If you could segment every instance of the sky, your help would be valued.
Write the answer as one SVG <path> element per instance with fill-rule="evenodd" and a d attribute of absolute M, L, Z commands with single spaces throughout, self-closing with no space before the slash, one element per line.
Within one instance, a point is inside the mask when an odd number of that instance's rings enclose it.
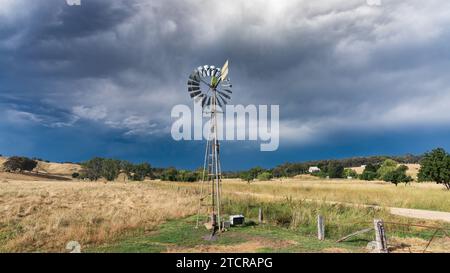
<path fill-rule="evenodd" d="M 187 78 L 194 68 L 207 64 L 221 66 L 226 59 L 230 60 L 230 77 L 233 83 L 232 104 L 280 105 L 280 148 L 275 152 L 260 152 L 260 143 L 253 141 L 226 141 L 222 143 L 221 160 L 223 170 L 239 170 L 255 166 L 272 167 L 285 162 L 339 158 L 355 156 L 419 154 L 437 147 L 450 148 L 450 1 L 394 0 L 261 1 L 155 0 L 81 0 L 81 5 L 68 5 L 65 0 L 0 0 L 0 154 L 32 156 L 60 162 L 80 162 L 96 156 L 116 158 L 138 162 L 147 161 L 158 167 L 196 168 L 203 164 L 204 141 L 174 141 L 170 134 L 172 124 L 171 109 L 178 104 L 191 104 L 186 85 Z"/>

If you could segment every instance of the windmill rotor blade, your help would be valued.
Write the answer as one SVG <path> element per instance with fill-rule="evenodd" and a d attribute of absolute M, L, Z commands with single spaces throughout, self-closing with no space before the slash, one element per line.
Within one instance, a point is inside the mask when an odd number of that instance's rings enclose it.
<path fill-rule="evenodd" d="M 194 90 L 199 90 L 200 88 L 200 86 L 192 86 L 188 85 L 188 91 L 191 90 L 196 91 Z"/>
<path fill-rule="evenodd" d="M 188 85 L 196 86 L 200 86 L 200 83 L 198 81 L 194 81 L 190 80 L 188 81 Z"/>
<path fill-rule="evenodd" d="M 224 98 L 219 94 L 218 95 L 218 96 L 222 101 L 225 106 L 227 103 L 228 103 L 226 99 Z"/>
<path fill-rule="evenodd" d="M 221 80 L 224 81 L 228 75 L 229 70 L 228 66 L 229 68 L 229 61 L 227 60 L 221 70 Z"/>
<path fill-rule="evenodd" d="M 222 94 L 218 93 L 218 96 L 223 99 L 227 104 L 228 100 L 232 99 L 230 98 L 228 98 L 224 97 L 224 94 Z"/>
<path fill-rule="evenodd" d="M 206 107 L 205 106 L 205 105 L 207 98 L 205 95 L 202 99 L 202 108 Z"/>
<path fill-rule="evenodd" d="M 189 87 L 188 90 L 188 92 L 191 92 L 200 91 L 200 87 Z"/>
<path fill-rule="evenodd" d="M 222 104 L 218 97 L 218 96 L 215 97 L 217 104 L 218 102 L 219 107 L 222 108 Z"/>
<path fill-rule="evenodd" d="M 214 73 L 213 71 L 213 76 L 215 76 L 215 77 L 220 79 L 221 77 L 221 73 L 219 68 L 215 68 Z"/>
<path fill-rule="evenodd" d="M 226 98 L 230 100 L 232 98 L 230 96 L 220 91 L 217 91 L 219 94 Z"/>
<path fill-rule="evenodd" d="M 198 96 L 194 98 L 194 100 L 197 104 L 200 100 L 202 100 L 205 95 L 203 94 L 202 94 L 198 95 Z"/>
<path fill-rule="evenodd" d="M 209 66 L 207 65 L 206 64 L 203 68 L 203 77 L 208 76 Z"/>
<path fill-rule="evenodd" d="M 196 82 L 200 82 L 200 80 L 199 73 L 194 73 L 189 76 L 190 81 Z"/>
<path fill-rule="evenodd" d="M 194 92 L 190 93 L 191 98 L 194 98 L 201 94 L 201 91 L 196 91 L 198 92 Z"/>
<path fill-rule="evenodd" d="M 222 91 L 224 91 L 230 94 L 234 93 L 231 91 L 233 90 L 226 89 L 222 89 Z"/>

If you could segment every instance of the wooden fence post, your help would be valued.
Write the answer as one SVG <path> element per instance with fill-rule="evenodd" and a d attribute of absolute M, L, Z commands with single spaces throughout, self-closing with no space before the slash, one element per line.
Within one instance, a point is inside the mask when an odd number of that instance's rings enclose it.
<path fill-rule="evenodd" d="M 318 216 L 318 239 L 320 240 L 324 240 L 325 238 L 325 225 L 323 216 L 319 215 Z"/>
<path fill-rule="evenodd" d="M 387 240 L 385 231 L 384 226 L 383 220 L 378 219 L 374 219 L 374 223 L 376 242 L 376 252 L 381 253 L 388 253 Z"/>
<path fill-rule="evenodd" d="M 261 206 L 259 209 L 258 220 L 259 224 L 262 224 L 263 222 L 263 212 Z"/>

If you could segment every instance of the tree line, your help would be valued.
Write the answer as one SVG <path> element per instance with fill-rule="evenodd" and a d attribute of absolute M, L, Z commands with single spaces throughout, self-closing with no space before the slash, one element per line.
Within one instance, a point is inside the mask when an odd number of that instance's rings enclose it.
<path fill-rule="evenodd" d="M 265 169 L 258 166 L 245 171 L 227 172 L 223 174 L 223 178 L 239 178 L 245 181 L 261 180 L 266 181 L 274 178 L 291 177 L 302 174 L 307 174 L 310 167 L 315 166 L 321 168 L 319 172 L 312 175 L 327 178 L 344 178 L 351 177 L 369 181 L 378 179 L 396 184 L 412 182 L 412 178 L 406 174 L 407 168 L 404 164 L 421 163 L 421 168 L 418 175 L 418 181 L 433 181 L 444 186 L 450 191 L 450 156 L 442 147 L 420 156 L 410 155 L 392 157 L 384 156 L 360 157 L 336 160 L 322 160 L 297 163 L 286 163 L 279 165 L 272 169 Z M 97 157 L 81 163 L 82 169 L 79 173 L 73 173 L 73 178 L 95 181 L 103 178 L 109 181 L 115 181 L 121 173 L 125 174 L 129 180 L 142 181 L 147 178 L 168 181 L 193 182 L 202 180 L 203 172 L 201 168 L 194 170 L 179 170 L 173 167 L 165 168 L 154 168 L 147 162 L 136 164 L 127 161 Z M 2 167 L 3 171 L 12 172 L 33 171 L 38 164 L 38 160 L 25 157 L 14 156 L 7 159 Z M 365 165 L 363 173 L 359 175 L 349 168 L 354 167 L 359 167 Z"/>
<path fill-rule="evenodd" d="M 435 182 L 443 185 L 450 191 L 450 154 L 440 147 L 429 152 L 419 156 L 409 154 L 404 156 L 383 156 L 359 157 L 337 160 L 325 160 L 311 161 L 299 163 L 284 163 L 272 169 L 265 169 L 260 167 L 256 167 L 246 171 L 234 172 L 229 172 L 225 173 L 225 177 L 230 178 L 239 178 L 245 181 L 250 182 L 256 180 L 269 180 L 273 178 L 292 177 L 303 174 L 309 174 L 309 168 L 315 166 L 319 167 L 320 172 L 314 173 L 312 175 L 324 178 L 356 178 L 369 181 L 376 180 L 381 180 L 395 184 L 412 182 L 413 178 L 405 173 L 409 168 L 403 164 L 420 164 L 421 166 L 418 175 L 418 182 Z M 358 175 L 355 171 L 349 168 L 365 166 L 362 174 Z"/>
<path fill-rule="evenodd" d="M 343 159 L 329 160 L 319 160 L 296 163 L 286 163 L 279 165 L 272 169 L 273 177 L 293 177 L 297 175 L 303 174 L 307 174 L 310 167 L 315 166 L 319 167 L 321 169 L 325 169 L 332 165 L 331 167 L 336 166 L 339 168 L 346 168 L 359 167 L 363 165 L 378 165 L 382 164 L 385 160 L 390 159 L 395 161 L 401 164 L 417 164 L 422 160 L 423 156 L 417 155 L 408 154 L 403 156 L 382 156 L 360 157 L 355 157 Z"/>
<path fill-rule="evenodd" d="M 136 181 L 142 181 L 147 178 L 152 179 L 160 179 L 166 181 L 195 182 L 201 180 L 201 172 L 198 170 L 194 171 L 184 170 L 178 170 L 172 167 L 166 168 L 154 168 L 147 162 L 136 164 L 134 164 L 128 161 L 96 157 L 85 162 L 81 163 L 82 169 L 80 173 L 74 173 L 73 178 L 85 179 L 95 181 L 103 178 L 109 181 L 115 181 L 121 173 L 125 174 L 129 180 Z"/>

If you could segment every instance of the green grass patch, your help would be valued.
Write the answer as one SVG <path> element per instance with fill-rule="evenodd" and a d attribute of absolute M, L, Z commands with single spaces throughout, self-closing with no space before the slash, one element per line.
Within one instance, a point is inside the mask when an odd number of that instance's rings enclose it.
<path fill-rule="evenodd" d="M 336 243 L 336 240 L 351 233 L 373 226 L 373 219 L 377 218 L 392 222 L 416 224 L 421 221 L 391 215 L 384 210 L 369 208 L 358 208 L 341 205 L 333 205 L 310 202 L 294 201 L 288 198 L 284 201 L 260 202 L 255 199 L 224 200 L 224 215 L 245 214 L 247 224 L 243 226 L 233 227 L 228 231 L 219 235 L 216 240 L 210 241 L 205 239 L 211 233 L 202 226 L 195 228 L 196 216 L 166 222 L 155 231 L 148 233 L 141 232 L 132 236 L 127 236 L 105 245 L 84 250 L 88 252 L 118 252 L 122 253 L 133 252 L 165 252 L 169 250 L 177 250 L 185 251 L 197 247 L 214 246 L 234 246 L 249 242 L 263 242 L 261 247 L 255 247 L 254 252 L 322 252 L 326 251 L 363 252 L 368 242 L 374 240 L 374 232 L 356 236 L 343 243 Z M 405 226 L 386 225 L 388 236 L 421 238 L 428 239 L 433 235 L 433 230 L 423 229 Z M 325 217 L 326 240 L 320 242 L 317 238 L 317 218 L 319 214 Z M 257 224 L 258 211 L 261 206 L 264 216 L 264 224 Z"/>
<path fill-rule="evenodd" d="M 5 245 L 8 241 L 13 239 L 18 235 L 23 232 L 23 227 L 18 224 L 0 224 L 0 252 L 5 252 L 4 247 Z"/>
<path fill-rule="evenodd" d="M 213 241 L 209 241 L 204 238 L 211 234 L 202 226 L 195 228 L 196 221 L 196 217 L 194 216 L 184 219 L 172 220 L 163 224 L 154 232 L 147 234 L 141 234 L 123 238 L 112 243 L 97 247 L 87 249 L 86 252 L 111 252 L 115 253 L 132 252 L 148 252 L 150 253 L 167 251 L 168 247 L 182 247 L 186 248 L 193 247 L 200 245 L 210 245 L 214 244 L 221 245 L 230 245 L 245 242 L 245 239 L 232 233 L 225 233 L 217 237 L 217 239 Z"/>
<path fill-rule="evenodd" d="M 432 237 L 435 230 L 404 226 L 410 224 L 425 224 L 450 229 L 450 225 L 442 223 L 432 223 L 420 220 L 392 215 L 387 210 L 364 207 L 352 207 L 339 204 L 333 205 L 325 203 L 298 201 L 287 198 L 284 201 L 262 202 L 257 199 L 249 197 L 230 200 L 230 199 L 224 201 L 224 209 L 226 214 L 234 214 L 241 213 L 245 215 L 248 220 L 257 221 L 259 208 L 262 208 L 265 223 L 270 226 L 280 227 L 307 236 L 316 236 L 317 232 L 317 216 L 322 215 L 325 219 L 325 229 L 327 238 L 335 240 L 352 233 L 366 228 L 373 227 L 373 219 L 382 219 L 386 222 L 393 222 L 403 224 L 401 225 L 386 224 L 386 228 L 389 236 L 421 238 L 427 240 Z M 373 239 L 373 233 L 356 237 L 353 241 L 361 240 L 366 243 Z M 357 243 L 358 246 L 363 243 Z"/>

